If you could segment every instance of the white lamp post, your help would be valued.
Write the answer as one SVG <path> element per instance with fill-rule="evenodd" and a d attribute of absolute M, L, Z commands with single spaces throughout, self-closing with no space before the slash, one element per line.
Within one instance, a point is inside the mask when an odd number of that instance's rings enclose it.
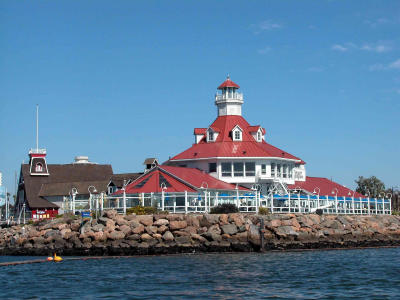
<path fill-rule="evenodd" d="M 204 189 L 205 197 L 205 212 L 207 212 L 207 206 L 208 208 L 207 202 L 207 200 L 208 202 L 207 197 L 208 183 L 206 182 L 202 182 L 201 187 L 200 185 L 200 189 Z"/>
<path fill-rule="evenodd" d="M 165 205 L 165 192 L 167 189 L 167 187 L 165 183 L 163 181 L 160 186 L 162 191 L 161 196 L 161 210 L 164 211 Z"/>
<path fill-rule="evenodd" d="M 319 198 L 320 193 L 320 189 L 319 187 L 315 187 L 313 191 L 313 194 L 317 194 L 318 195 L 317 200 L 317 209 L 318 209 L 320 205 L 319 201 L 320 203 Z M 318 192 L 315 191 L 319 190 L 318 191 Z"/>
<path fill-rule="evenodd" d="M 336 188 L 334 188 L 331 193 L 334 194 L 335 194 L 335 206 L 336 214 L 338 214 L 338 198 L 337 200 L 338 189 Z"/>
<path fill-rule="evenodd" d="M 78 190 L 74 187 L 72 187 L 70 194 L 72 197 L 72 212 L 74 216 L 75 214 L 75 198 L 78 193 Z"/>
<path fill-rule="evenodd" d="M 88 187 L 89 197 L 89 208 L 91 213 L 92 211 L 92 195 L 93 193 L 97 193 L 97 191 L 95 187 L 91 185 Z M 97 215 L 97 212 L 96 213 Z"/>
<path fill-rule="evenodd" d="M 123 214 L 126 215 L 126 187 L 128 182 L 124 179 L 123 184 L 122 190 L 123 192 Z"/>

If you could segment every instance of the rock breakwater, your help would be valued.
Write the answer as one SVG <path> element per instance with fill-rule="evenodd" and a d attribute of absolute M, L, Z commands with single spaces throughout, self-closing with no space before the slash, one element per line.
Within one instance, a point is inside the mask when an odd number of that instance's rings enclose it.
<path fill-rule="evenodd" d="M 306 249 L 339 248 L 381 246 L 400 246 L 400 216 L 355 216 L 277 214 L 264 216 L 247 214 L 193 215 L 170 214 L 166 215 L 134 215 L 122 216 L 113 211 L 107 211 L 101 218 L 87 221 L 77 218 L 65 217 L 29 225 L 21 225 L 0 229 L 0 255 L 46 255 L 56 252 L 61 255 L 137 255 L 205 252 L 247 252 L 264 250 Z"/>

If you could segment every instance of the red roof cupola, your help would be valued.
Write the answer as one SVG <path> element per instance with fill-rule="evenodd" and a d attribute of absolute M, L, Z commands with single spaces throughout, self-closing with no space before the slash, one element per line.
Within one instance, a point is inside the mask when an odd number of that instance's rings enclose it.
<path fill-rule="evenodd" d="M 218 88 L 219 92 L 215 95 L 215 104 L 218 109 L 218 116 L 233 115 L 241 115 L 242 113 L 241 107 L 243 103 L 243 94 L 237 91 L 240 87 L 230 79 L 229 74 L 226 79 Z"/>
<path fill-rule="evenodd" d="M 230 79 L 229 75 L 228 74 L 227 79 L 216 89 L 222 90 L 222 89 L 230 87 L 238 89 L 240 88 L 240 86 L 231 80 Z"/>

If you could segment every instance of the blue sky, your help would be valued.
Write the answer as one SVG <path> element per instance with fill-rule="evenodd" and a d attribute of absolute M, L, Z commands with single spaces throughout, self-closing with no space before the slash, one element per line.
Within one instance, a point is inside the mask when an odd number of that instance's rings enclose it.
<path fill-rule="evenodd" d="M 208 127 L 217 116 L 212 96 L 228 72 L 240 86 L 245 98 L 243 116 L 252 124 L 266 127 L 266 141 L 305 160 L 308 175 L 327 177 L 352 188 L 357 176 L 377 176 L 388 186 L 400 186 L 400 138 L 400 1 L 222 1 L 1 1 L 0 7 L 0 166 L 6 187 L 14 189 L 14 171 L 19 172 L 21 162 L 28 159 L 28 149 L 35 146 L 35 105 L 40 104 L 40 146 L 48 149 L 48 163 L 70 163 L 76 155 L 88 155 L 91 161 L 113 164 L 114 172 L 141 172 L 143 159 L 154 156 L 163 161 L 189 147 L 193 142 L 193 127 Z"/>

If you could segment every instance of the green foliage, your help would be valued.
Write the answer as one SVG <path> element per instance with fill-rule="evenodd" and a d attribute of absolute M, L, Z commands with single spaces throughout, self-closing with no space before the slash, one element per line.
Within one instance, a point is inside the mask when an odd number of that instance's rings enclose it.
<path fill-rule="evenodd" d="M 392 215 L 399 216 L 400 216 L 400 211 L 393 210 L 392 213 Z"/>
<path fill-rule="evenodd" d="M 358 180 L 354 181 L 358 184 L 356 191 L 364 195 L 370 195 L 370 197 L 375 198 L 379 197 L 380 194 L 385 192 L 385 186 L 383 182 L 377 178 L 378 177 L 373 176 L 369 178 L 364 178 L 363 176 L 359 176 Z"/>
<path fill-rule="evenodd" d="M 268 215 L 270 213 L 268 208 L 264 207 L 259 207 L 258 214 L 261 215 Z"/>
<path fill-rule="evenodd" d="M 213 214 L 220 214 L 235 213 L 240 212 L 235 204 L 221 204 L 212 208 L 211 207 L 210 213 Z"/>
<path fill-rule="evenodd" d="M 131 214 L 134 213 L 137 215 L 144 215 L 157 214 L 157 209 L 156 207 L 148 206 L 144 207 L 144 206 L 139 205 L 128 209 L 127 210 L 127 214 Z"/>

